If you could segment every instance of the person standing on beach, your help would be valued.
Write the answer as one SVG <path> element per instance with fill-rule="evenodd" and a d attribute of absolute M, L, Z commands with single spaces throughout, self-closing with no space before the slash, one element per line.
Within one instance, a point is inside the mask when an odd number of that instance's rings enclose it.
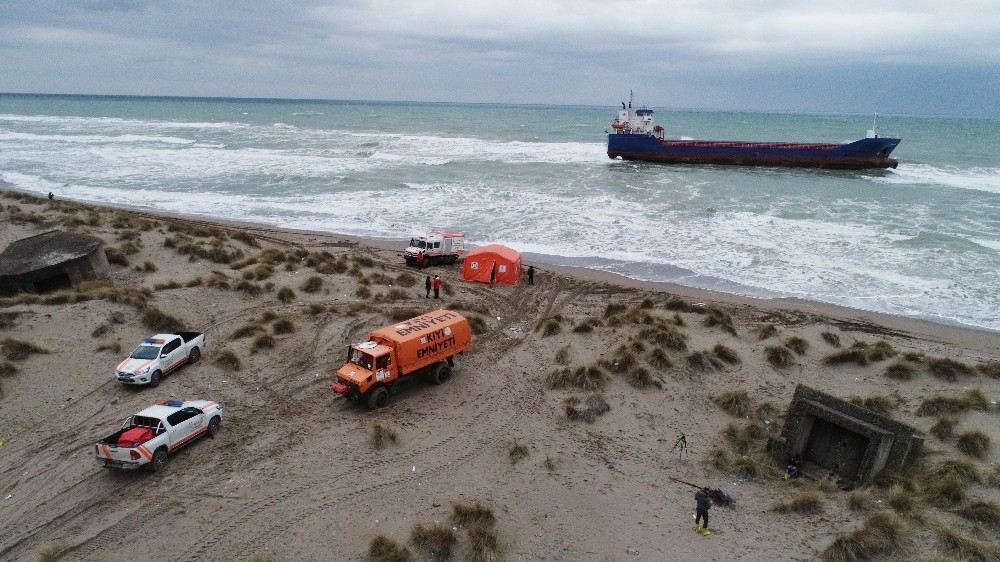
<path fill-rule="evenodd" d="M 708 528 L 708 512 L 712 504 L 707 488 L 701 488 L 695 493 L 696 509 L 696 518 L 694 527 L 694 531 L 698 532 L 704 536 L 707 536 L 711 534 Z"/>
<path fill-rule="evenodd" d="M 418 251 L 416 257 L 415 256 L 416 265 L 418 269 L 419 270 L 423 269 L 424 257 L 424 253 L 421 249 L 421 251 Z"/>
<path fill-rule="evenodd" d="M 439 276 L 435 274 L 433 281 L 433 286 L 434 298 L 437 299 L 439 298 L 439 293 L 441 286 L 441 280 Z"/>
<path fill-rule="evenodd" d="M 529 286 L 534 284 L 534 269 L 530 264 L 527 270 L 528 282 Z"/>
<path fill-rule="evenodd" d="M 424 297 L 429 299 L 432 288 L 432 281 L 430 276 L 428 275 L 425 280 L 426 297 Z"/>

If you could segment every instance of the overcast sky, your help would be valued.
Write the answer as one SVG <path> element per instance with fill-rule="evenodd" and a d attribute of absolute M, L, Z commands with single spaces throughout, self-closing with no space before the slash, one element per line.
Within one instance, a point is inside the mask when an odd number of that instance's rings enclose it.
<path fill-rule="evenodd" d="M 470 0 L 465 2 L 270 0 L 247 2 L 216 0 L 0 0 L 0 91 L 66 93 L 399 100 L 613 105 L 633 88 L 640 100 L 657 107 L 756 110 L 987 116 L 1000 118 L 1000 4 L 996 1 L 853 0 L 633 1 Z"/>

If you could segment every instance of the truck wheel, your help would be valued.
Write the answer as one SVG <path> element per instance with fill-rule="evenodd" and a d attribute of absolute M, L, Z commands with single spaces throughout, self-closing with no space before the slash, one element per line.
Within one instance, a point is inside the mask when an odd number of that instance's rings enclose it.
<path fill-rule="evenodd" d="M 214 438 L 219 431 L 221 423 L 221 420 L 219 416 L 214 416 L 210 421 L 208 425 L 208 434 L 210 438 Z"/>
<path fill-rule="evenodd" d="M 378 387 L 373 389 L 368 397 L 367 404 L 369 409 L 374 410 L 379 409 L 387 405 L 389 398 L 389 393 L 385 387 Z"/>
<path fill-rule="evenodd" d="M 151 463 L 151 467 L 154 472 L 159 472 L 166 468 L 168 461 L 168 454 L 166 449 L 161 448 L 155 451 Z"/>
<path fill-rule="evenodd" d="M 196 347 L 190 351 L 189 356 L 189 363 L 193 364 L 198 362 L 200 360 L 201 354 L 200 350 Z"/>
<path fill-rule="evenodd" d="M 440 362 L 435 368 L 432 375 L 432 379 L 433 383 L 438 385 L 442 384 L 450 378 L 451 372 L 450 366 L 444 362 Z"/>
<path fill-rule="evenodd" d="M 158 386 L 160 382 L 161 376 L 161 372 L 158 370 L 151 375 L 150 379 L 149 386 L 154 387 Z"/>

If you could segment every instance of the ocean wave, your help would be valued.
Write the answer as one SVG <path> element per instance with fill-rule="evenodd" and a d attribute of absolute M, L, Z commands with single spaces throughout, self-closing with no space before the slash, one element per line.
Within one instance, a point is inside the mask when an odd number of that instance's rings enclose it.
<path fill-rule="evenodd" d="M 885 175 L 877 176 L 869 176 L 869 180 L 879 183 L 889 184 L 945 186 L 955 188 L 983 191 L 1000 194 L 1000 168 L 980 167 L 963 168 L 950 166 L 939 167 L 927 164 L 905 164 L 894 170 L 889 170 Z"/>
<path fill-rule="evenodd" d="M 131 134 L 111 135 L 97 135 L 79 134 L 75 135 L 57 134 L 46 134 L 0 131 L 0 141 L 11 140 L 19 141 L 72 143 L 91 144 L 128 143 L 156 143 L 182 145 L 196 144 L 197 140 L 168 136 L 156 136 Z"/>
<path fill-rule="evenodd" d="M 115 117 L 61 116 L 51 115 L 34 115 L 0 114 L 0 121 L 16 122 L 39 123 L 69 126 L 99 127 L 114 126 L 138 126 L 164 128 L 222 129 L 242 129 L 251 125 L 242 123 L 222 121 L 216 122 L 199 122 L 131 119 Z"/>

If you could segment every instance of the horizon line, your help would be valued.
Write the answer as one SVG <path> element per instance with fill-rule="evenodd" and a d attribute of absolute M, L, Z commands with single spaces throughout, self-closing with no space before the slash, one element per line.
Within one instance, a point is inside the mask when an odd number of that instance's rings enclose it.
<path fill-rule="evenodd" d="M 611 105 L 508 102 L 436 101 L 376 99 L 299 98 L 287 97 L 178 95 L 122 94 L 95 94 L 44 92 L 0 92 L 0 96 L 68 97 L 87 98 L 126 98 L 158 100 L 209 101 L 278 102 L 303 103 L 397 104 L 473 106 L 497 106 L 547 108 L 577 108 L 598 109 L 617 108 L 617 104 Z M 783 115 L 861 116 L 873 113 L 851 112 L 796 111 L 759 109 L 743 109 L 699 107 L 660 106 L 662 110 L 673 111 L 770 114 Z M 878 112 L 880 116 L 889 117 L 944 118 L 996 121 L 1000 120 L 1000 116 L 978 116 L 947 114 L 930 114 L 884 113 Z"/>

